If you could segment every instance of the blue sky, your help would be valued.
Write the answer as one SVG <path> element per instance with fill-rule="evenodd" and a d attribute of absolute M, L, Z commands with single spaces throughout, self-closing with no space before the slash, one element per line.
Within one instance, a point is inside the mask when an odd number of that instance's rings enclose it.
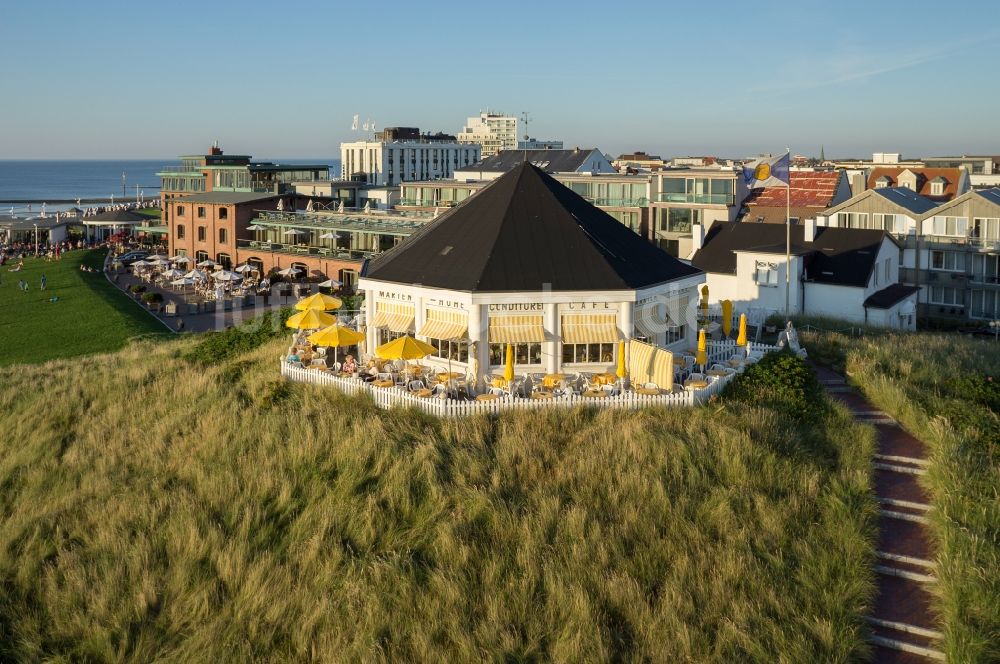
<path fill-rule="evenodd" d="M 639 149 L 664 155 L 707 154 L 741 156 L 790 148 L 796 153 L 863 156 L 875 151 L 900 151 L 909 156 L 949 153 L 1000 153 L 1000 93 L 992 71 L 1000 48 L 1000 2 L 910 2 L 899 6 L 861 2 L 640 2 L 353 2 L 140 2 L 13 2 L 5 4 L 0 25 L 0 91 L 0 158 L 160 158 L 203 151 L 216 138 L 227 151 L 265 157 L 335 157 L 340 142 L 351 138 L 351 115 L 374 119 L 378 127 L 402 125 L 457 133 L 467 117 L 487 108 L 531 115 L 530 134 L 617 153 Z"/>

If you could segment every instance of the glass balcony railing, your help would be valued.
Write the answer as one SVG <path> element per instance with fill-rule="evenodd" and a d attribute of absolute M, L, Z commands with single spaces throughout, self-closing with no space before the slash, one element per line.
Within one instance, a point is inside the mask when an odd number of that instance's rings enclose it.
<path fill-rule="evenodd" d="M 327 247 L 312 246 L 303 244 L 278 243 L 254 240 L 237 240 L 237 247 L 243 249 L 257 250 L 272 253 L 279 253 L 296 256 L 312 256 L 345 260 L 363 260 L 371 257 L 381 252 Z"/>
<path fill-rule="evenodd" d="M 583 196 L 586 200 L 599 207 L 647 207 L 649 203 L 649 198 L 636 198 L 632 199 L 622 198 L 602 198 Z"/>
<path fill-rule="evenodd" d="M 657 202 L 698 204 L 708 204 L 732 206 L 735 200 L 731 194 L 697 194 L 675 193 L 659 193 L 656 199 Z"/>
<path fill-rule="evenodd" d="M 157 174 L 177 174 L 181 173 L 188 174 L 188 173 L 195 174 L 202 174 L 202 166 L 192 166 L 182 165 L 180 166 L 167 166 L 161 167 L 157 170 Z"/>

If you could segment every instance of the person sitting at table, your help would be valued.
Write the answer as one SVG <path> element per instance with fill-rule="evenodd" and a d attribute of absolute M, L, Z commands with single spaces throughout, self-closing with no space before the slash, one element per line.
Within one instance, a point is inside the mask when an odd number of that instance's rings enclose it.
<path fill-rule="evenodd" d="M 297 353 L 293 353 L 287 356 L 287 362 L 292 364 L 301 362 L 301 357 Z"/>
<path fill-rule="evenodd" d="M 358 370 L 358 366 L 356 361 L 353 355 L 347 355 L 342 367 L 342 372 L 349 374 L 355 374 Z"/>
<path fill-rule="evenodd" d="M 380 369 L 377 364 L 373 361 L 369 361 L 363 373 L 362 378 L 365 382 L 372 382 L 376 379 Z"/>

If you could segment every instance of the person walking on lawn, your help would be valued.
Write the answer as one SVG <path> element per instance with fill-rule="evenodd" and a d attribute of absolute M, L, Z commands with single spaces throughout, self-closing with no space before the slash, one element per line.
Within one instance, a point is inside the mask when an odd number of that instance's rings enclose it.
<path fill-rule="evenodd" d="M 44 291 L 45 289 L 46 291 L 47 281 L 45 274 L 44 273 L 41 275 L 40 282 L 40 289 Z"/>

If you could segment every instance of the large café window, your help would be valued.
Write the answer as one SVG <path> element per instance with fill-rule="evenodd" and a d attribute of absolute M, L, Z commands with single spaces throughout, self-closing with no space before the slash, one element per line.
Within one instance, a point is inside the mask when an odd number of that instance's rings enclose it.
<path fill-rule="evenodd" d="M 446 360 L 467 363 L 469 360 L 469 342 L 464 340 L 459 340 L 453 341 L 431 338 L 426 338 L 426 342 L 435 347 L 437 351 L 434 356 Z"/>
<path fill-rule="evenodd" d="M 561 345 L 563 350 L 562 359 L 563 364 L 582 363 L 609 363 L 614 361 L 615 357 L 615 344 L 609 343 L 569 344 L 565 343 Z"/>
<path fill-rule="evenodd" d="M 516 365 L 541 365 L 541 343 L 520 343 L 518 344 L 513 344 L 513 351 Z M 489 350 L 490 364 L 494 366 L 504 366 L 506 357 L 505 355 L 507 345 L 502 343 L 498 344 L 489 344 Z"/>
<path fill-rule="evenodd" d="M 378 344 L 381 345 L 387 343 L 405 335 L 405 332 L 397 332 L 384 328 L 378 328 Z"/>

